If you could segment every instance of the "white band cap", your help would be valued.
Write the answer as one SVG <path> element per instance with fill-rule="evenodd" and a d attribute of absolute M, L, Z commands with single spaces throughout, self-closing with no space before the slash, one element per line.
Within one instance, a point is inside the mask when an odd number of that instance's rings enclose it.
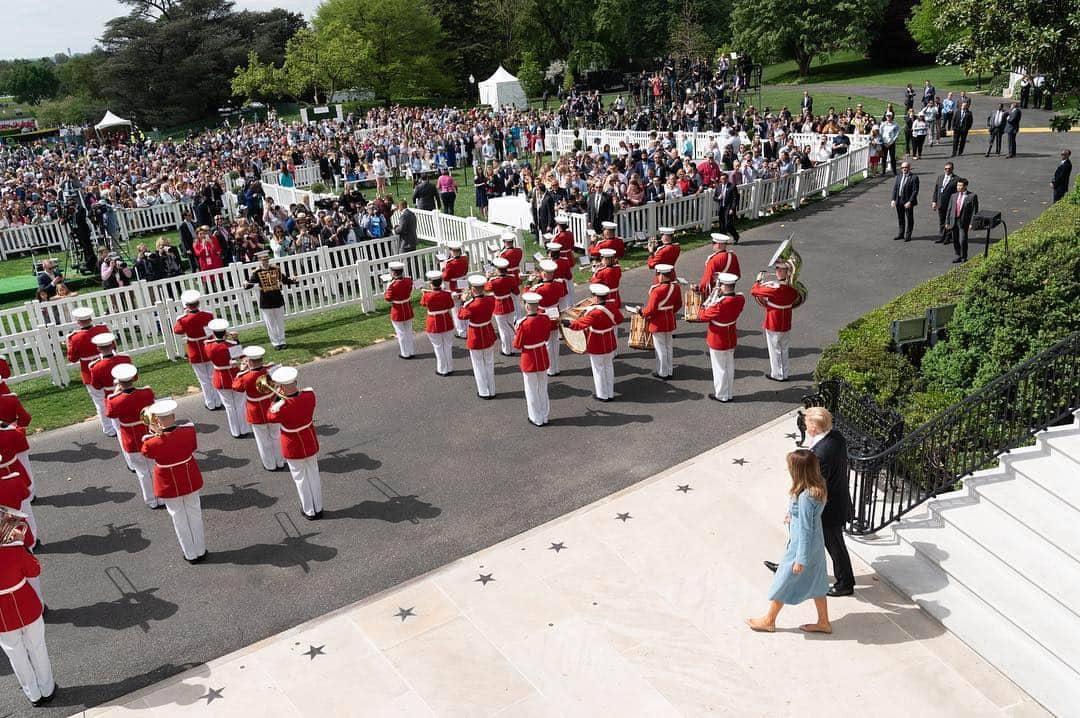
<path fill-rule="evenodd" d="M 106 332 L 95 336 L 91 339 L 93 344 L 98 347 L 102 347 L 114 344 L 116 340 L 114 334 Z"/>
<path fill-rule="evenodd" d="M 294 383 L 298 377 L 298 369 L 288 366 L 283 366 L 274 370 L 270 375 L 270 379 L 274 382 L 280 385 L 285 385 Z"/>
<path fill-rule="evenodd" d="M 253 345 L 244 348 L 242 354 L 249 359 L 260 359 L 265 356 L 266 350 L 262 347 Z"/>
<path fill-rule="evenodd" d="M 128 382 L 135 378 L 138 372 L 136 367 L 132 364 L 125 364 L 127 363 L 114 366 L 111 371 L 112 378 L 117 381 L 124 382 Z"/>
<path fill-rule="evenodd" d="M 473 274 L 475 275 L 470 275 L 467 279 L 468 284 L 473 287 L 481 288 L 485 286 L 487 282 L 487 278 L 483 275 Z"/>
<path fill-rule="evenodd" d="M 190 305 L 199 302 L 202 296 L 200 292 L 196 290 L 185 290 L 180 297 L 182 305 Z"/>

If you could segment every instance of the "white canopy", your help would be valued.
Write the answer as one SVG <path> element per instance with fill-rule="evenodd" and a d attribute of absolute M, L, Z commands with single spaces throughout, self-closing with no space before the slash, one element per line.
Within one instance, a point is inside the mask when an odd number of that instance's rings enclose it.
<path fill-rule="evenodd" d="M 492 76 L 479 84 L 480 103 L 497 108 L 510 104 L 516 108 L 527 108 L 527 100 L 526 95 L 518 79 L 511 74 L 500 65 Z"/>
<path fill-rule="evenodd" d="M 132 123 L 128 120 L 118 117 L 110 111 L 107 111 L 101 121 L 95 125 L 95 130 L 100 130 L 122 126 L 131 126 Z"/>

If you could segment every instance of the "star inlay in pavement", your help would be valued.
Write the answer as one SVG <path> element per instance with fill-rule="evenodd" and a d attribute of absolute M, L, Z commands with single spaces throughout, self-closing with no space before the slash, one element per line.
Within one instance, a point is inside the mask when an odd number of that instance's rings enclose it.
<path fill-rule="evenodd" d="M 732 463 L 737 465 L 742 466 L 748 463 L 746 459 L 742 458 L 732 459 Z"/>
<path fill-rule="evenodd" d="M 619 520 L 625 523 L 629 519 L 633 518 L 629 512 L 625 513 L 618 513 L 614 519 Z"/>
<path fill-rule="evenodd" d="M 218 689 L 214 689 L 208 686 L 207 693 L 198 699 L 206 699 L 208 705 L 215 699 L 223 699 L 223 694 L 224 687 Z"/>
<path fill-rule="evenodd" d="M 559 542 L 557 543 L 551 543 L 551 544 L 548 550 L 553 550 L 557 553 L 562 550 L 566 549 L 565 542 Z"/>
<path fill-rule="evenodd" d="M 493 574 L 489 573 L 490 574 L 479 574 L 479 578 L 474 580 L 474 582 L 480 582 L 484 587 L 489 582 L 494 581 Z"/>
<path fill-rule="evenodd" d="M 687 493 L 693 489 L 689 484 L 685 485 L 678 485 L 676 491 L 684 493 Z"/>
<path fill-rule="evenodd" d="M 793 432 L 792 433 L 788 433 L 784 436 L 789 439 L 796 440 L 798 437 L 797 433 Z"/>
<path fill-rule="evenodd" d="M 315 646 L 309 644 L 309 650 L 301 655 L 305 655 L 309 656 L 310 660 L 314 660 L 315 657 L 319 655 L 326 655 L 323 649 L 326 645 Z"/>
<path fill-rule="evenodd" d="M 404 608 L 399 607 L 399 611 L 394 615 L 400 618 L 403 623 L 408 617 L 415 617 L 414 608 L 416 607 Z"/>

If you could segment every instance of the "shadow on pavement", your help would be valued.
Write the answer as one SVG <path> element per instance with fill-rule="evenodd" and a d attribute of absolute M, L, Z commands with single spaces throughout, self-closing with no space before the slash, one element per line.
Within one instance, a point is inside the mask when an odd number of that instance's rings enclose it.
<path fill-rule="evenodd" d="M 252 487 L 259 486 L 258 482 L 240 485 L 230 484 L 231 493 L 200 494 L 201 508 L 225 511 L 235 511 L 250 508 L 267 508 L 274 505 L 279 499 L 264 493 Z"/>
<path fill-rule="evenodd" d="M 50 506 L 60 508 L 93 506 L 108 503 L 124 503 L 134 498 L 137 494 L 127 491 L 114 491 L 105 486 L 89 486 L 80 491 L 46 496 L 39 496 L 34 500 L 35 505 Z"/>
<path fill-rule="evenodd" d="M 75 464 L 95 460 L 108 460 L 119 456 L 119 446 L 115 439 L 105 439 L 115 448 L 111 450 L 104 448 L 97 443 L 88 443 L 72 442 L 76 448 L 44 452 L 37 452 L 30 455 L 31 460 L 35 462 L 49 462 Z"/>
<path fill-rule="evenodd" d="M 391 523 L 399 523 L 407 521 L 416 524 L 422 519 L 434 519 L 442 513 L 441 509 L 421 500 L 416 495 L 392 496 L 385 501 L 366 500 L 345 509 L 331 510 L 324 510 L 323 520 L 352 519 L 375 519 Z"/>
<path fill-rule="evenodd" d="M 85 534 L 58 541 L 51 541 L 40 546 L 37 553 L 42 554 L 80 554 L 88 556 L 101 556 L 119 552 L 136 553 L 150 546 L 150 540 L 143 536 L 142 529 L 133 523 L 120 525 L 108 524 L 106 535 Z"/>

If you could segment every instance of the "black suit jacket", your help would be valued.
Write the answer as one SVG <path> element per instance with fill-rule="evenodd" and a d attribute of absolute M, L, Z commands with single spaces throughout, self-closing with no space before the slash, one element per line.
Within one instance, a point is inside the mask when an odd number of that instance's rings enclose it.
<path fill-rule="evenodd" d="M 897 175 L 892 193 L 892 200 L 896 202 L 898 206 L 911 202 L 913 208 L 918 204 L 917 200 L 919 189 L 919 177 L 913 173 L 909 173 L 905 183 L 903 174 Z M 903 192 L 901 193 L 901 185 L 903 181 Z"/>
<path fill-rule="evenodd" d="M 196 229 L 194 221 L 190 222 L 185 221 L 179 227 L 181 243 L 189 255 L 193 252 L 193 244 L 196 238 Z"/>
<path fill-rule="evenodd" d="M 849 489 L 847 450 L 845 438 L 834 428 L 826 434 L 813 446 L 812 451 L 818 458 L 822 474 L 826 482 L 828 495 L 821 519 L 823 525 L 834 526 L 845 523 L 852 516 L 852 507 Z"/>
<path fill-rule="evenodd" d="M 958 218 L 956 215 L 956 200 L 955 195 L 950 200 L 948 204 L 945 224 L 947 228 L 958 226 L 962 229 L 967 230 L 971 223 L 972 217 L 978 210 L 978 199 L 977 194 L 971 192 L 967 192 Z"/>
<path fill-rule="evenodd" d="M 1020 108 L 1015 108 L 1007 113 L 1005 123 L 1004 131 L 1009 134 L 1016 134 L 1020 128 L 1022 113 Z"/>
<path fill-rule="evenodd" d="M 969 132 L 973 124 L 973 115 L 969 107 L 969 109 L 963 112 L 963 116 L 961 118 L 961 112 L 959 109 L 955 111 L 954 120 L 956 124 L 954 127 L 955 131 L 964 134 Z"/>
<path fill-rule="evenodd" d="M 714 190 L 714 201 L 721 205 L 720 211 L 727 212 L 738 207 L 739 197 L 739 193 L 737 185 L 729 182 L 726 186 L 726 191 L 722 193 L 720 184 Z M 721 201 L 721 194 L 725 195 L 722 203 Z"/>
<path fill-rule="evenodd" d="M 1071 159 L 1067 159 L 1059 163 L 1055 170 L 1052 182 L 1055 189 L 1067 189 L 1072 168 Z"/>
<path fill-rule="evenodd" d="M 413 201 L 415 206 L 420 209 L 429 211 L 436 209 L 440 201 L 436 188 L 427 179 L 423 179 L 414 189 L 413 196 Z"/>
<path fill-rule="evenodd" d="M 943 186 L 945 175 L 938 175 L 934 188 L 932 201 L 938 205 L 938 210 L 944 212 L 947 208 L 946 202 L 956 193 L 956 174 L 951 176 L 947 186 Z"/>
<path fill-rule="evenodd" d="M 592 224 L 594 230 L 599 234 L 603 230 L 601 222 L 608 221 L 614 221 L 614 203 L 610 192 L 605 191 L 600 194 L 598 203 L 590 197 L 590 207 L 595 208 Z"/>

